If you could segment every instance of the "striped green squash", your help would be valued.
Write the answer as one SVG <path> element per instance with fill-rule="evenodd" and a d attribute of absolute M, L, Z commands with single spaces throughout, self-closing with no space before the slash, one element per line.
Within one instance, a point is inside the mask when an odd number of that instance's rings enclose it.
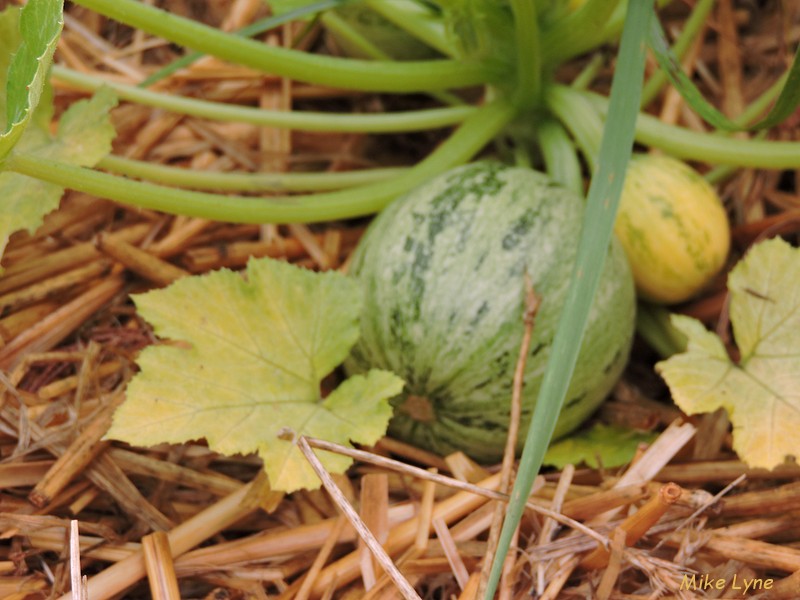
<path fill-rule="evenodd" d="M 389 427 L 390 435 L 443 455 L 459 449 L 483 463 L 500 458 L 507 434 L 514 372 L 523 333 L 524 275 L 527 271 L 541 300 L 526 369 L 523 409 L 523 429 L 529 422 L 567 290 L 580 232 L 584 200 L 535 171 L 485 161 L 460 167 L 438 177 L 394 202 L 374 220 L 354 255 L 351 272 L 363 282 L 362 335 L 345 365 L 351 374 L 373 368 L 390 369 L 406 380 L 405 392 L 394 400 L 395 415 Z M 627 361 L 634 328 L 635 304 L 633 282 L 625 256 L 615 241 L 608 257 L 573 380 L 555 433 L 559 437 L 574 429 L 594 411 L 613 386 Z"/>

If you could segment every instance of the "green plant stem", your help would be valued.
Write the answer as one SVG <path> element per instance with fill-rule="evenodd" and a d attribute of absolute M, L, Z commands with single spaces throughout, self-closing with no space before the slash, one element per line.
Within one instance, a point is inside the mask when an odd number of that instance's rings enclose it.
<path fill-rule="evenodd" d="M 348 41 L 348 43 L 364 56 L 371 59 L 389 61 L 394 60 L 393 58 L 366 38 L 346 21 L 333 12 L 327 12 L 321 16 L 321 21 L 326 28 L 337 36 Z M 443 91 L 434 92 L 429 94 L 445 104 L 453 106 L 466 104 L 463 100 L 454 93 Z"/>
<path fill-rule="evenodd" d="M 358 55 L 374 60 L 391 61 L 392 57 L 379 48 L 354 28 L 347 21 L 343 19 L 335 12 L 329 12 L 321 15 L 320 20 L 328 31 L 335 34 L 336 38 L 346 40 L 358 53 Z"/>
<path fill-rule="evenodd" d="M 756 122 L 762 114 L 767 111 L 774 100 L 780 95 L 788 77 L 788 73 L 786 73 L 760 96 L 755 100 L 749 104 L 747 108 L 737 117 L 732 120 L 739 125 L 750 125 Z M 737 170 L 737 166 L 733 165 L 722 165 L 714 168 L 704 175 L 704 178 L 712 184 L 718 184 L 732 176 Z M 763 130 L 756 133 L 755 139 L 763 139 L 767 136 L 768 130 Z M 723 133 L 720 135 L 731 135 L 728 133 Z"/>
<path fill-rule="evenodd" d="M 350 0 L 320 0 L 314 4 L 289 11 L 283 14 L 262 19 L 233 32 L 233 35 L 241 37 L 252 37 L 278 27 L 293 20 L 299 19 L 311 14 L 316 14 L 342 4 Z M 179 70 L 189 66 L 205 55 L 201 52 L 190 52 L 155 72 L 139 83 L 138 87 L 147 87 L 165 78 Z"/>
<path fill-rule="evenodd" d="M 542 120 L 537 129 L 537 134 L 540 148 L 542 152 L 547 173 L 555 181 L 583 196 L 584 192 L 580 161 L 578 159 L 574 145 L 561 123 L 552 118 Z"/>
<path fill-rule="evenodd" d="M 678 126 L 665 124 L 655 117 L 640 113 L 636 124 L 636 141 L 648 146 L 660 149 L 678 158 L 699 161 L 712 164 L 771 169 L 787 169 L 800 167 L 800 142 L 778 141 L 734 138 L 719 134 L 700 133 Z M 607 98 L 597 94 L 572 90 L 564 86 L 553 86 L 547 91 L 561 98 L 574 94 L 581 94 L 603 119 L 607 116 L 609 103 Z"/>
<path fill-rule="evenodd" d="M 444 23 L 432 15 L 429 10 L 417 3 L 406 0 L 397 0 L 390 2 L 383 0 L 364 0 L 366 5 L 389 21 L 431 47 L 452 58 L 459 58 L 459 51 L 451 42 L 446 34 Z"/>
<path fill-rule="evenodd" d="M 578 93 L 564 93 L 564 86 L 549 86 L 545 94 L 544 101 L 546 106 L 549 110 L 573 136 L 585 159 L 592 173 L 597 172 L 603 128 L 603 122 L 595 108 L 588 99 Z"/>
<path fill-rule="evenodd" d="M 620 4 L 620 0 L 587 0 L 585 4 L 576 11 L 569 13 L 542 34 L 542 62 L 551 65 L 555 65 L 586 52 L 602 44 L 604 40 L 604 26 Z"/>
<path fill-rule="evenodd" d="M 157 92 L 134 86 L 106 81 L 100 77 L 84 74 L 55 64 L 52 68 L 52 76 L 81 90 L 94 91 L 103 87 L 110 87 L 122 99 L 164 109 L 170 111 L 214 120 L 248 123 L 256 125 L 310 131 L 378 133 L 417 131 L 450 126 L 461 122 L 476 110 L 473 106 L 465 105 L 391 113 L 366 114 L 268 110 L 259 108 L 212 102 Z"/>
<path fill-rule="evenodd" d="M 201 190 L 248 192 L 299 192 L 325 191 L 353 187 L 386 180 L 404 174 L 408 168 L 386 168 L 336 172 L 278 173 L 214 172 L 162 165 L 150 162 L 134 160 L 112 155 L 108 155 L 97 164 L 98 168 L 130 177 L 135 177 L 162 184 Z"/>
<path fill-rule="evenodd" d="M 487 64 L 462 60 L 443 60 L 390 62 L 349 59 L 314 54 L 267 45 L 253 40 L 236 36 L 133 0 L 76 0 L 76 3 L 123 23 L 182 45 L 251 68 L 300 81 L 344 89 L 405 93 L 447 89 L 483 84 L 491 81 L 496 75 Z"/>
<path fill-rule="evenodd" d="M 664 359 L 668 358 L 673 355 L 685 351 L 687 346 L 687 337 L 672 325 L 670 317 L 671 313 L 665 308 L 648 303 L 640 302 L 637 307 L 636 331 L 642 338 L 646 342 Z"/>
<path fill-rule="evenodd" d="M 516 84 L 514 88 L 514 102 L 522 109 L 534 108 L 539 104 L 542 84 L 542 50 L 540 46 L 540 34 L 535 0 L 511 0 L 511 5 L 514 15 L 514 31 L 517 63 Z"/>
<path fill-rule="evenodd" d="M 715 0 L 699 0 L 692 11 L 689 17 L 685 22 L 683 29 L 672 47 L 673 54 L 680 60 L 688 50 L 696 37 L 704 26 L 707 18 L 715 4 Z M 641 107 L 647 107 L 659 93 L 668 81 L 668 76 L 661 70 L 657 70 L 649 79 L 645 85 L 642 95 Z"/>
<path fill-rule="evenodd" d="M 572 81 L 570 85 L 573 89 L 580 90 L 585 90 L 590 86 L 605 63 L 606 58 L 602 52 L 598 52 L 593 54 L 586 65 Z"/>
<path fill-rule="evenodd" d="M 513 487 L 484 599 L 491 600 L 494 596 L 513 535 L 520 521 L 534 480 L 542 464 L 543 458 L 552 435 L 575 368 L 585 328 L 613 233 L 613 226 L 632 145 L 644 71 L 646 37 L 653 12 L 652 1 L 630 2 L 627 14 L 611 91 L 609 115 L 603 134 L 598 171 L 591 181 L 579 244 L 569 289 L 559 321 L 518 467 L 518 474 Z"/>
<path fill-rule="evenodd" d="M 121 202 L 125 204 L 172 213 L 223 221 L 249 223 L 313 222 L 355 217 L 377 212 L 396 197 L 443 171 L 470 159 L 506 126 L 515 116 L 515 108 L 507 101 L 499 100 L 483 107 L 469 118 L 444 142 L 425 159 L 399 177 L 355 188 L 318 194 L 262 198 L 239 196 L 227 196 L 179 189 L 131 180 L 90 169 L 77 167 L 31 155 L 22 154 L 10 156 L 3 165 L 6 169 L 79 191 Z"/>

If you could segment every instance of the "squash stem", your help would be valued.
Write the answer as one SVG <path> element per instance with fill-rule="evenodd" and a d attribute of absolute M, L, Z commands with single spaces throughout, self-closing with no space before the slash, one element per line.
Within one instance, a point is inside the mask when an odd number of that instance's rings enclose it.
<path fill-rule="evenodd" d="M 600 147 L 603 130 L 603 123 L 596 109 L 586 98 L 572 90 L 566 91 L 564 86 L 550 85 L 545 92 L 544 103 L 550 111 L 573 136 L 585 159 L 592 173 L 597 171 Z"/>
<path fill-rule="evenodd" d="M 276 16 L 271 16 L 254 22 L 232 33 L 234 35 L 242 37 L 254 37 L 259 34 L 269 31 L 293 20 L 320 13 L 350 0 L 319 0 L 313 4 L 301 7 Z M 138 84 L 139 87 L 148 87 L 178 71 L 189 66 L 204 56 L 203 52 L 189 52 L 150 75 Z"/>
<path fill-rule="evenodd" d="M 542 120 L 537 129 L 537 136 L 547 172 L 553 180 L 572 190 L 582 197 L 584 196 L 584 186 L 580 162 L 577 156 L 575 147 L 561 123 L 550 117 Z"/>
<path fill-rule="evenodd" d="M 360 216 L 377 212 L 395 198 L 439 173 L 469 160 L 507 126 L 516 114 L 516 109 L 508 102 L 501 99 L 485 106 L 472 115 L 446 140 L 426 158 L 399 177 L 354 188 L 318 194 L 272 197 L 231 196 L 178 189 L 145 182 L 135 181 L 90 169 L 70 165 L 29 154 L 12 154 L 3 165 L 5 169 L 76 190 L 135 206 L 172 213 L 223 221 L 246 223 L 316 222 Z"/>
<path fill-rule="evenodd" d="M 393 58 L 365 37 L 348 23 L 334 12 L 330 11 L 323 14 L 320 19 L 327 30 L 332 32 L 340 38 L 346 40 L 364 56 L 373 60 L 391 61 Z M 434 91 L 429 94 L 446 105 L 464 105 L 465 103 L 459 96 L 451 92 L 443 91 Z"/>
<path fill-rule="evenodd" d="M 207 101 L 148 90 L 139 87 L 106 81 L 102 78 L 79 72 L 55 64 L 52 68 L 52 77 L 85 91 L 94 91 L 103 87 L 109 87 L 122 99 L 160 108 L 174 112 L 220 121 L 230 121 L 265 126 L 310 131 L 377 133 L 404 132 L 439 128 L 457 124 L 476 111 L 475 107 L 464 105 L 401 112 L 365 114 L 267 110 L 259 108 Z"/>
<path fill-rule="evenodd" d="M 249 39 L 236 36 L 133 0 L 75 0 L 78 4 L 121 22 L 187 47 L 251 68 L 300 81 L 339 88 L 380 92 L 411 93 L 479 85 L 492 81 L 497 76 L 486 62 L 458 60 L 439 60 L 396 62 L 359 60 L 320 55 L 268 45 Z"/>
<path fill-rule="evenodd" d="M 667 124 L 652 116 L 640 112 L 636 125 L 636 141 L 648 146 L 661 149 L 677 158 L 698 161 L 711 164 L 770 169 L 790 169 L 800 167 L 800 142 L 737 138 L 715 133 L 701 133 L 678 126 Z M 581 92 L 559 84 L 548 87 L 545 99 L 546 104 L 565 126 L 573 128 L 572 135 L 577 135 L 578 128 L 573 125 L 577 114 L 566 109 L 560 102 L 577 104 L 577 97 L 582 96 L 600 117 L 607 118 L 609 107 L 608 99 L 596 93 Z M 588 144 L 580 139 L 576 139 L 583 150 Z M 580 121 L 587 121 L 587 113 L 580 114 Z M 588 134 L 586 138 L 591 139 L 595 134 Z M 584 122 L 581 129 L 587 129 Z"/>
<path fill-rule="evenodd" d="M 429 46 L 452 58 L 460 58 L 460 53 L 455 45 L 451 41 L 446 34 L 444 22 L 433 15 L 431 10 L 419 3 L 407 0 L 388 2 L 384 0 L 364 0 L 367 6 L 391 22 Z"/>
<path fill-rule="evenodd" d="M 330 172 L 287 172 L 273 173 L 221 172 L 201 170 L 158 164 L 152 162 L 135 160 L 109 154 L 97 164 L 98 168 L 118 174 L 168 185 L 183 187 L 191 189 L 238 192 L 308 192 L 332 190 L 358 186 L 379 181 L 385 181 L 393 177 L 402 175 L 409 169 L 404 167 L 365 169 L 361 170 Z"/>
<path fill-rule="evenodd" d="M 670 318 L 671 313 L 662 307 L 643 302 L 640 302 L 637 308 L 636 323 L 636 330 L 638 335 L 659 354 L 663 360 L 675 354 L 685 352 L 687 345 L 687 337 L 672 325 Z"/>
<path fill-rule="evenodd" d="M 514 15 L 514 22 L 517 64 L 517 79 L 514 91 L 514 101 L 521 109 L 529 109 L 538 105 L 541 93 L 542 83 L 542 67 L 540 41 L 540 34 L 535 0 L 512 0 L 511 4 Z"/>

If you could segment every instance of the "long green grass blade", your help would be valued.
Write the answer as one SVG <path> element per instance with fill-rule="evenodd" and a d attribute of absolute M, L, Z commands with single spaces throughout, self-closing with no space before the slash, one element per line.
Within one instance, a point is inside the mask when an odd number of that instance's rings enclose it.
<path fill-rule="evenodd" d="M 573 373 L 590 309 L 610 243 L 617 208 L 631 151 L 643 80 L 647 31 L 653 14 L 653 0 L 639 0 L 629 2 L 611 93 L 608 119 L 603 132 L 598 170 L 590 185 L 582 233 L 570 287 L 529 429 L 498 546 L 484 599 L 489 600 L 494 596 L 513 534 L 519 523 L 535 477 L 539 470 Z"/>
<path fill-rule="evenodd" d="M 736 120 L 729 119 L 706 100 L 700 91 L 683 71 L 679 62 L 670 50 L 663 30 L 657 19 L 653 19 L 650 28 L 649 43 L 661 68 L 673 85 L 699 116 L 716 128 L 728 131 L 766 129 L 781 122 L 791 115 L 800 103 L 800 46 L 799 46 L 787 75 L 785 84 L 771 111 L 760 121 L 747 127 L 739 124 Z"/>
<path fill-rule="evenodd" d="M 672 48 L 673 55 L 679 60 L 685 56 L 695 39 L 703 31 L 707 19 L 715 4 L 715 0 L 699 0 L 692 10 L 690 15 L 683 24 L 683 28 Z M 641 106 L 646 107 L 654 100 L 668 80 L 668 72 L 662 69 L 654 72 L 643 88 Z"/>

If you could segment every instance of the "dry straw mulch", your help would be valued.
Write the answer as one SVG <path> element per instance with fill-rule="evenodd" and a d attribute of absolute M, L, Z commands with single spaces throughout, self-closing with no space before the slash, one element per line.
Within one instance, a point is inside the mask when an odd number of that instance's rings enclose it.
<path fill-rule="evenodd" d="M 128 209 L 83 194 L 67 193 L 61 206 L 34 235 L 15 235 L 5 255 L 0 283 L 0 366 L 5 391 L 0 408 L 0 597 L 10 599 L 61 597 L 88 591 L 88 598 L 398 598 L 403 593 L 366 546 L 370 536 L 382 545 L 401 577 L 423 598 L 473 598 L 489 546 L 488 533 L 505 496 L 497 491 L 504 470 L 475 464 L 462 454 L 439 458 L 389 439 L 358 454 L 350 475 L 327 480 L 336 494 L 313 490 L 285 496 L 263 492 L 258 461 L 250 457 L 221 457 L 199 443 L 141 449 L 110 443 L 101 439 L 133 373 L 137 352 L 154 338 L 135 313 L 127 295 L 220 267 L 242 268 L 250 256 L 280 257 L 316 270 L 342 268 L 363 230 L 364 222 L 330 223 L 318 226 L 243 226 Z M 653 356 L 638 344 L 629 370 L 598 418 L 663 433 L 624 470 L 565 469 L 540 475 L 505 570 L 502 598 L 564 598 L 741 597 L 747 581 L 773 585 L 763 598 L 800 597 L 800 468 L 788 466 L 769 473 L 747 469 L 731 452 L 727 423 L 721 414 L 689 422 L 670 404 L 664 388 L 652 373 Z M 117 154 L 195 169 L 257 171 L 308 169 L 341 170 L 412 161 L 430 148 L 436 136 L 314 135 L 198 120 L 125 103 L 114 111 Z M 735 114 L 770 83 L 800 35 L 798 12 L 793 3 L 720 1 L 706 32 L 685 62 L 725 111 Z M 172 92 L 281 109 L 299 105 L 378 108 L 390 100 L 290 83 L 205 58 L 158 86 Z M 175 57 L 171 46 L 72 6 L 57 53 L 58 62 L 132 83 Z M 797 175 L 742 170 L 722 188 L 734 227 L 737 256 L 758 237 L 780 233 L 794 237 L 800 226 Z M 169 0 L 169 9 L 233 30 L 263 14 L 261 0 L 192 2 Z M 724 292 L 719 289 L 682 310 L 716 325 L 724 313 Z M 677 95 L 667 94 L 660 105 L 662 119 L 702 128 Z M 81 94 L 57 84 L 57 104 L 62 109 Z M 665 16 L 669 26 L 679 27 L 686 8 L 681 2 Z M 270 43 L 285 44 L 295 32 L 288 26 L 266 37 Z M 795 121 L 774 130 L 773 137 L 796 139 Z M 303 43 L 336 51 L 316 30 Z M 691 574 L 702 591 L 680 590 Z M 352 505 L 355 527 L 342 512 Z"/>

